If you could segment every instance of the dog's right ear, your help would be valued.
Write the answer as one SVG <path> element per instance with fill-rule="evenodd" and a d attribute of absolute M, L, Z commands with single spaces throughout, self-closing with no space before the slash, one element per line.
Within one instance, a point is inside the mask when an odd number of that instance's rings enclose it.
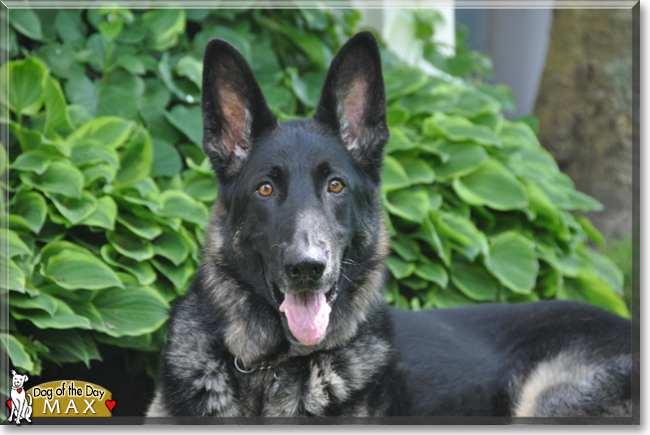
<path fill-rule="evenodd" d="M 15 370 L 12 370 L 11 372 L 14 377 L 16 374 Z"/>
<path fill-rule="evenodd" d="M 258 83 L 248 62 L 232 45 L 221 39 L 214 39 L 208 42 L 204 57 L 202 92 L 201 98 L 203 121 L 203 149 L 210 160 L 221 183 L 228 180 L 239 172 L 256 138 L 274 129 L 277 125 L 277 120 L 267 105 Z"/>

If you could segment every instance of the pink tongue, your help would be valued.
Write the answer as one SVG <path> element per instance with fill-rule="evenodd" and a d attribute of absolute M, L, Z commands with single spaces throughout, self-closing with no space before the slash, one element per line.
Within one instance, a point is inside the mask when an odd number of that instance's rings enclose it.
<path fill-rule="evenodd" d="M 279 309 L 286 314 L 289 327 L 295 338 L 301 343 L 305 345 L 312 345 L 317 344 L 324 335 L 328 325 L 331 308 L 326 301 L 325 295 L 321 293 L 315 293 L 307 291 L 296 294 L 286 294 L 284 300 Z"/>

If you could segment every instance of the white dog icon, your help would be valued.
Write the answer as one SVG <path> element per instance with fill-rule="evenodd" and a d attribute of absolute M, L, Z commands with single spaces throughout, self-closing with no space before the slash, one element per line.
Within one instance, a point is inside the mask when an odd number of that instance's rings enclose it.
<path fill-rule="evenodd" d="M 23 385 L 28 379 L 28 375 L 19 375 L 12 369 L 13 380 L 12 381 L 11 398 L 10 415 L 8 419 L 11 422 L 14 415 L 16 416 L 16 424 L 20 425 L 21 418 L 24 418 L 27 422 L 31 423 L 30 418 L 32 414 L 32 398 L 31 394 L 26 394 Z M 26 396 L 30 397 L 28 401 Z"/>

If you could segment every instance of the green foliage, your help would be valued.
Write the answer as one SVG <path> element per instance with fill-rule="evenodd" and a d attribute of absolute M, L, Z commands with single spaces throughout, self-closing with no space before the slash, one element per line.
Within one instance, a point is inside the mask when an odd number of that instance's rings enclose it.
<path fill-rule="evenodd" d="M 10 330 L 2 333 L 2 345 L 17 368 L 37 375 L 43 361 L 59 364 L 101 359 L 100 346 L 131 348 L 157 355 L 162 347 L 168 304 L 185 292 L 198 265 L 210 208 L 218 193 L 210 166 L 201 149 L 200 92 L 203 48 L 213 36 L 228 39 L 250 62 L 270 104 L 280 120 L 312 115 L 332 54 L 357 30 L 358 12 L 346 10 L 90 10 L 11 10 L 9 40 L 2 47 L 12 59 L 2 66 L 2 92 L 0 100 L 12 116 L 2 120 L 11 132 L 8 150 L 9 171 L 5 187 L 10 193 L 3 216 L 10 229 L 3 237 L 8 257 L 0 259 L 9 294 Z M 500 113 L 513 103 L 509 89 L 427 75 L 419 69 L 407 65 L 383 50 L 391 140 L 386 149 L 382 195 L 392 239 L 388 302 L 406 308 L 450 307 L 481 302 L 538 300 L 557 297 L 590 301 L 627 316 L 620 298 L 622 274 L 611 262 L 586 246 L 589 238 L 600 244 L 603 238 L 588 221 L 570 212 L 600 209 L 600 203 L 574 189 L 572 181 L 562 173 L 526 123 L 506 121 Z M 451 75 L 464 76 L 486 68 L 482 57 L 460 50 L 452 60 L 433 55 L 435 47 L 426 42 L 424 53 Z M 435 16 L 419 15 L 417 33 L 424 41 L 434 33 Z M 156 371 L 155 358 L 149 358 L 148 374 Z"/>

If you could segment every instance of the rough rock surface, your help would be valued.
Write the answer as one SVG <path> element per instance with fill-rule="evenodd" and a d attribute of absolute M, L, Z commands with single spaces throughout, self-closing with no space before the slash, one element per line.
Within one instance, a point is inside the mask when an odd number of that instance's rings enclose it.
<path fill-rule="evenodd" d="M 633 51 L 632 47 L 633 33 L 632 10 L 595 10 L 560 9 L 554 11 L 548 56 L 536 102 L 535 112 L 540 122 L 539 136 L 542 143 L 554 156 L 563 171 L 573 179 L 578 189 L 595 197 L 605 205 L 605 211 L 587 215 L 607 237 L 632 233 L 632 125 L 633 90 L 632 85 Z"/>

